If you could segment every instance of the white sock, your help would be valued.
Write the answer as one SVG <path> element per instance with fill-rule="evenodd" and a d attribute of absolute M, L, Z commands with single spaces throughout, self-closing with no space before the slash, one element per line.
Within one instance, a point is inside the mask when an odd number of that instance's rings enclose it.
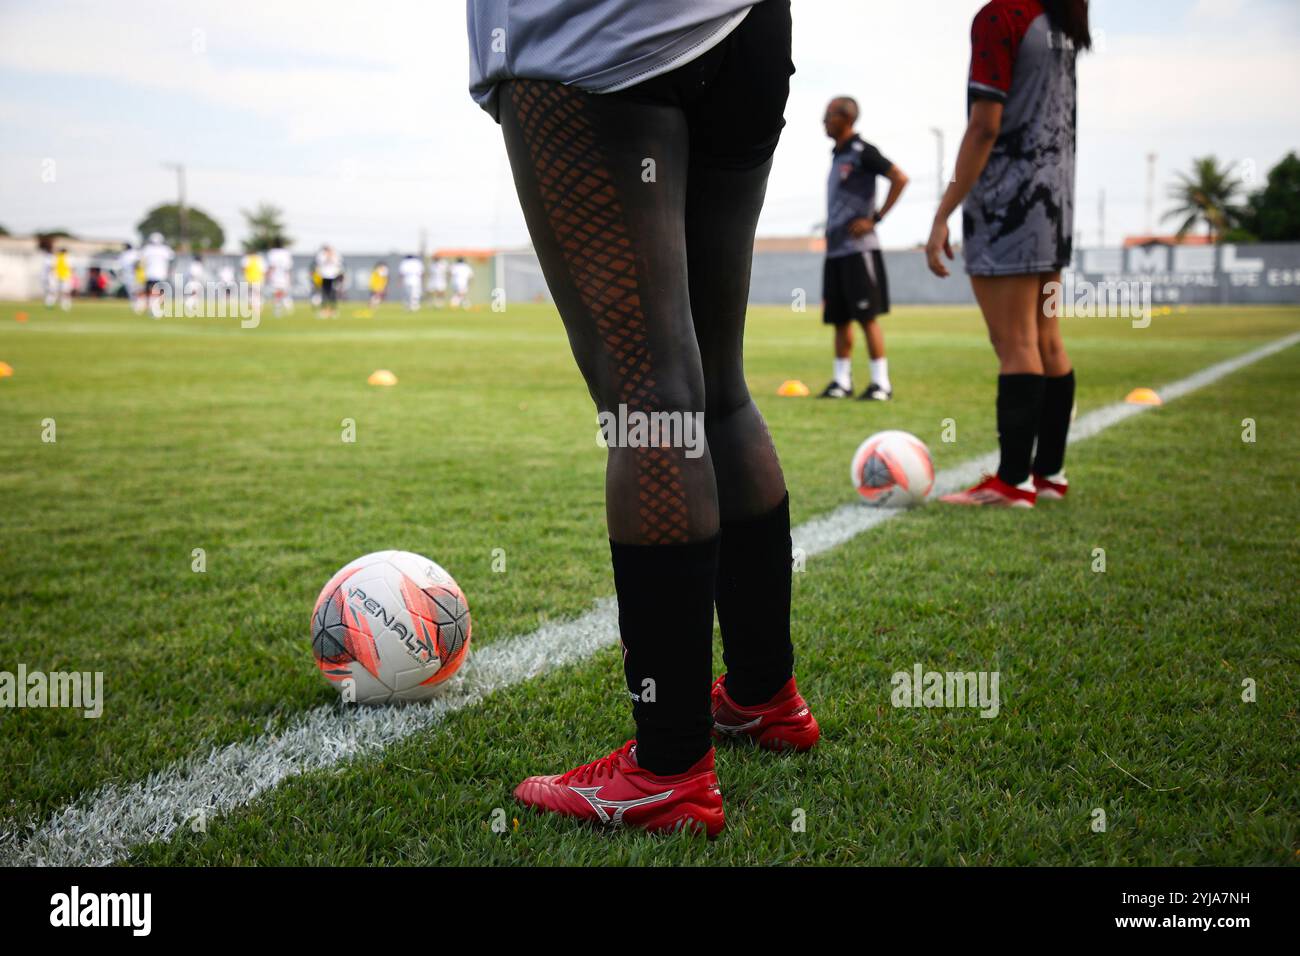
<path fill-rule="evenodd" d="M 852 388 L 851 368 L 852 362 L 851 358 L 835 358 L 833 368 L 833 378 L 840 386 L 847 390 Z"/>
<path fill-rule="evenodd" d="M 871 381 L 887 391 L 891 391 L 891 386 L 888 371 L 888 358 L 870 359 Z"/>

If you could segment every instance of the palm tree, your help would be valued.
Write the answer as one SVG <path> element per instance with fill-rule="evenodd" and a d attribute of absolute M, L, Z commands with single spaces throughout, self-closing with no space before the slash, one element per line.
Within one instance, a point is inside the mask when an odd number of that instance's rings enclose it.
<path fill-rule="evenodd" d="M 1236 222 L 1240 211 L 1235 203 L 1243 188 L 1243 181 L 1234 175 L 1232 165 L 1220 166 L 1216 157 L 1208 156 L 1194 160 L 1191 174 L 1179 174 L 1178 181 L 1169 189 L 1169 197 L 1177 204 L 1164 215 L 1163 220 L 1182 219 L 1177 235 L 1181 239 L 1201 222 L 1205 223 L 1209 235 L 1214 242 Z"/>
<path fill-rule="evenodd" d="M 274 205 L 262 202 L 252 211 L 242 211 L 251 237 L 242 241 L 246 252 L 258 252 L 280 247 L 288 247 L 292 240 L 287 236 L 282 211 Z"/>

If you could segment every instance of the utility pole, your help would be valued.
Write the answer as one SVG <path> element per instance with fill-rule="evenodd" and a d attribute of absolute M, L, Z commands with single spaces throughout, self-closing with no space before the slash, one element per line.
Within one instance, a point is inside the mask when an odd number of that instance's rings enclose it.
<path fill-rule="evenodd" d="M 1155 234 L 1155 199 L 1156 167 L 1158 156 L 1154 151 L 1147 155 L 1148 167 L 1147 171 L 1146 230 L 1148 237 Z"/>
<path fill-rule="evenodd" d="M 176 170 L 178 180 L 178 226 L 179 230 L 178 243 L 178 252 L 188 252 L 188 214 L 186 204 L 185 166 L 181 163 L 165 163 L 163 167 Z"/>
<path fill-rule="evenodd" d="M 1106 228 L 1105 224 L 1106 208 L 1106 197 L 1105 190 L 1101 189 L 1099 200 L 1098 214 L 1099 222 L 1099 248 L 1104 248 L 1106 241 Z"/>
<path fill-rule="evenodd" d="M 946 190 L 944 152 L 944 135 L 942 130 L 936 127 L 931 129 L 932 134 L 936 137 L 937 143 L 937 197 L 941 203 Z"/>

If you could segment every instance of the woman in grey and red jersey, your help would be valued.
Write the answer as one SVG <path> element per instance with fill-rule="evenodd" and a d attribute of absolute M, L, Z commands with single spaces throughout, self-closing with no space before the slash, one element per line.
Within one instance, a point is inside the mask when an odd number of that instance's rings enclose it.
<path fill-rule="evenodd" d="M 1061 499 L 1069 488 L 1062 468 L 1075 390 L 1074 372 L 1060 337 L 1058 301 L 1060 273 L 1072 258 L 1076 133 L 1076 53 L 1091 46 L 1087 0 L 992 0 L 976 16 L 972 30 L 972 55 L 969 85 L 969 125 L 959 153 L 955 174 L 938 210 L 927 249 L 929 266 L 937 276 L 949 275 L 942 257 L 953 258 L 947 220 L 963 204 L 964 259 L 999 362 L 997 417 L 1001 457 L 997 472 L 972 488 L 942 499 L 957 504 L 1033 507 L 1039 497 Z"/>
<path fill-rule="evenodd" d="M 607 433 L 606 512 L 624 669 L 638 736 L 607 756 L 559 775 L 529 777 L 514 792 L 523 803 L 562 816 L 658 831 L 688 828 L 714 835 L 725 825 L 711 734 L 746 738 L 770 749 L 808 749 L 818 738 L 817 724 L 795 686 L 790 632 L 791 556 L 789 501 L 774 445 L 746 387 L 741 357 L 754 234 L 790 88 L 790 0 L 470 0 L 471 93 L 500 124 L 527 226 L 579 368 L 603 420 L 677 420 L 685 427 L 677 437 Z M 712 680 L 712 634 L 716 603 L 728 673 Z"/>

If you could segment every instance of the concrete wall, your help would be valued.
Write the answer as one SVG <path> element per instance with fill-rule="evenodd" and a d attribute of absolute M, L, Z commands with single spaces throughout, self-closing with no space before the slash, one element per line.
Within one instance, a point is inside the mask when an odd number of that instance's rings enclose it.
<path fill-rule="evenodd" d="M 1090 249 L 1078 251 L 1073 265 L 1076 279 L 1091 282 L 1149 282 L 1154 303 L 1203 304 L 1300 304 L 1300 244 L 1241 245 Z M 823 258 L 817 253 L 760 253 L 754 257 L 750 301 L 756 304 L 791 304 L 798 289 L 804 291 L 808 308 L 820 306 Z M 893 303 L 898 304 L 974 304 L 974 299 L 959 256 L 952 266 L 953 276 L 943 281 L 929 273 L 922 250 L 894 250 L 884 253 Z M 509 301 L 551 301 L 534 254 L 514 251 L 497 255 L 497 275 Z"/>

